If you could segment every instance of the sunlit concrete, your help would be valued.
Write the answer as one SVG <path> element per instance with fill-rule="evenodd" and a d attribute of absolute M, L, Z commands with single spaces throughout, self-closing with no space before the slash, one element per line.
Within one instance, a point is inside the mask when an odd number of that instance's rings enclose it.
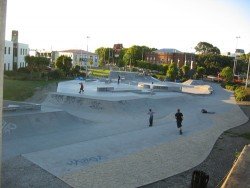
<path fill-rule="evenodd" d="M 226 91 L 216 84 L 210 84 L 214 91 L 210 94 L 194 92 L 208 87 L 201 85 L 180 84 L 165 82 L 141 82 L 150 85 L 149 89 L 138 87 L 138 82 L 132 84 L 128 82 L 117 84 L 115 79 L 111 82 L 73 80 L 58 83 L 58 89 L 56 93 L 50 93 L 47 98 L 42 104 L 41 111 L 31 114 L 9 114 L 4 117 L 7 128 L 4 132 L 4 160 L 20 154 L 49 172 L 55 175 L 73 187 L 135 187 L 153 182 L 187 170 L 199 164 L 207 157 L 219 135 L 226 130 L 244 123 L 249 120 L 236 104 L 232 93 Z M 178 107 L 184 113 L 183 134 L 179 136 L 174 116 Z M 179 92 L 154 90 L 151 86 L 162 86 L 182 88 Z M 154 112 L 154 127 L 148 127 L 148 117 L 147 112 L 150 107 Z M 96 88 L 105 86 L 114 87 L 114 91 L 108 92 L 98 92 Z M 84 82 L 85 90 L 83 94 L 79 94 L 80 82 Z M 215 114 L 203 114 L 199 111 L 204 108 Z M 183 88 L 190 88 L 192 94 L 183 92 Z"/>

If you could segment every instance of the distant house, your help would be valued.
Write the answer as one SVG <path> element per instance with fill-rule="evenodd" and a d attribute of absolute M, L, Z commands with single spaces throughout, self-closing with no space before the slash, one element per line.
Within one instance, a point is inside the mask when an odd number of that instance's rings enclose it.
<path fill-rule="evenodd" d="M 123 48 L 123 44 L 114 44 L 113 48 L 115 57 L 119 57 L 120 53 Z"/>
<path fill-rule="evenodd" d="M 193 63 L 195 60 L 195 54 L 193 53 L 182 52 L 178 50 L 171 48 L 165 48 L 163 49 L 157 50 L 150 53 L 147 53 L 145 57 L 145 60 L 151 63 L 160 64 L 170 64 L 174 62 L 178 64 L 177 65 L 178 67 L 182 67 L 184 65 L 189 65 L 192 69 L 193 67 Z"/>
<path fill-rule="evenodd" d="M 98 67 L 98 55 L 94 53 L 76 49 L 71 49 L 69 50 L 58 51 L 40 50 L 32 50 L 31 54 L 38 57 L 45 57 L 49 59 L 52 64 L 56 62 L 57 58 L 63 55 L 71 58 L 73 66 L 79 65 L 80 66 L 84 66 L 88 65 L 89 66 Z M 94 63 L 91 66 L 90 62 Z"/>
<path fill-rule="evenodd" d="M 237 55 L 235 56 L 240 56 L 245 54 L 244 49 L 236 49 L 235 54 Z"/>
<path fill-rule="evenodd" d="M 236 48 L 235 53 L 228 52 L 224 53 L 222 53 L 222 55 L 230 57 L 234 57 L 237 56 L 238 57 L 245 54 L 244 49 L 237 49 Z"/>
<path fill-rule="evenodd" d="M 12 31 L 12 39 L 11 41 L 5 40 L 4 53 L 4 69 L 5 71 L 9 71 L 16 70 L 22 67 L 26 67 L 25 56 L 29 55 L 29 46 L 28 44 L 20 43 L 18 41 L 18 31 Z"/>
<path fill-rule="evenodd" d="M 73 66 L 79 65 L 80 66 L 89 66 L 98 67 L 98 54 L 92 53 L 93 52 L 88 52 L 83 50 L 71 49 L 72 50 L 57 51 L 57 53 L 55 53 L 55 59 L 56 59 L 60 56 L 64 55 L 65 56 L 71 57 Z M 92 61 L 92 65 L 91 63 Z"/>

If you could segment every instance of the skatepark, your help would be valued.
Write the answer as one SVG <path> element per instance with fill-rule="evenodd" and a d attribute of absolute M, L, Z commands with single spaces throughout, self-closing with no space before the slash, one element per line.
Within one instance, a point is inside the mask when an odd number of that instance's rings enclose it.
<path fill-rule="evenodd" d="M 207 157 L 220 134 L 224 131 L 242 124 L 249 120 L 236 104 L 232 93 L 222 89 L 218 84 L 199 81 L 190 81 L 183 83 L 161 82 L 153 78 L 126 73 L 113 72 L 108 79 L 92 79 L 67 81 L 58 83 L 57 92 L 49 93 L 45 101 L 38 105 L 30 104 L 7 105 L 4 112 L 3 149 L 3 160 L 7 160 L 20 154 L 28 160 L 54 175 L 72 187 L 136 187 L 148 184 L 179 173 L 198 165 Z M 183 135 L 179 135 L 174 115 L 178 107 L 184 115 Z M 148 111 L 150 107 L 155 112 L 153 127 L 148 127 Z M 78 94 L 81 81 L 84 85 L 84 93 Z M 205 109 L 214 114 L 202 114 L 200 109 Z M 117 74 L 121 75 L 121 83 L 117 84 Z"/>

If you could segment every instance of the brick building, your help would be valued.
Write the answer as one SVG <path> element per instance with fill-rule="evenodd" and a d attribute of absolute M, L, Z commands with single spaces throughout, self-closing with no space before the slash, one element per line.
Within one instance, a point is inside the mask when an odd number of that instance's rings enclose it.
<path fill-rule="evenodd" d="M 189 67 L 193 68 L 193 63 L 195 60 L 195 54 L 193 53 L 188 53 L 179 51 L 175 49 L 160 49 L 146 54 L 145 60 L 151 63 L 162 64 L 169 64 L 173 62 L 177 63 L 177 66 L 181 67 L 185 64 L 191 66 Z"/>

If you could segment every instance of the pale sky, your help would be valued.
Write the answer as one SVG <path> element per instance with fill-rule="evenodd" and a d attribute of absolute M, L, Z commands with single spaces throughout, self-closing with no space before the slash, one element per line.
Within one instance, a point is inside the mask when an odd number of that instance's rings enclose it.
<path fill-rule="evenodd" d="M 208 42 L 217 47 L 223 52 L 234 52 L 236 47 L 244 49 L 246 53 L 250 52 L 250 0 L 87 0 L 8 0 L 7 9 L 6 40 L 11 40 L 11 30 L 19 30 L 19 42 L 29 44 L 31 49 L 63 50 L 68 49 L 81 49 L 86 50 L 88 45 L 88 49 L 93 52 L 100 47 L 112 47 L 116 43 L 122 43 L 124 47 L 129 47 L 133 45 L 145 45 L 149 47 L 162 48 L 175 48 L 181 51 L 193 52 L 198 42 L 203 41 Z M 236 36 L 240 36 L 237 43 Z M 87 40 L 87 36 L 91 37 Z"/>

